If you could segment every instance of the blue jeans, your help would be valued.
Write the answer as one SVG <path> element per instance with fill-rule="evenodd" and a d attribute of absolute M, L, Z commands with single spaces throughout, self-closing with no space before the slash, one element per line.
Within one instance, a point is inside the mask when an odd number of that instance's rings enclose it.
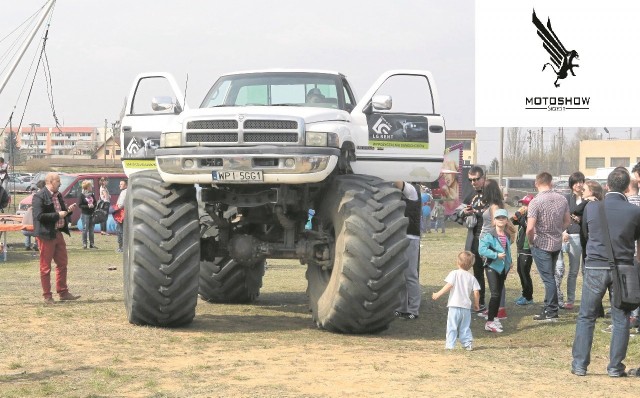
<path fill-rule="evenodd" d="M 590 361 L 590 353 L 592 345 L 594 329 L 597 316 L 597 310 L 607 289 L 612 287 L 612 270 L 585 269 L 583 275 L 583 285 L 580 309 L 576 325 L 576 330 L 572 353 L 573 358 L 572 369 L 579 371 L 586 371 Z M 611 306 L 611 317 L 613 324 L 610 346 L 610 361 L 607 367 L 608 375 L 618 375 L 625 371 L 625 365 L 621 362 L 625 360 L 629 338 L 629 313 Z"/>
<path fill-rule="evenodd" d="M 557 287 L 555 279 L 555 267 L 560 251 L 551 252 L 535 247 L 531 247 L 531 253 L 545 288 L 544 304 L 544 308 L 547 314 L 553 315 L 557 314 L 559 308 L 558 303 Z"/>
<path fill-rule="evenodd" d="M 446 340 L 445 349 L 453 349 L 457 338 L 459 339 L 461 344 L 465 347 L 471 346 L 473 341 L 472 333 L 470 328 L 471 316 L 471 310 L 466 308 L 456 307 L 449 307 L 448 312 L 446 335 Z"/>
<path fill-rule="evenodd" d="M 569 262 L 569 271 L 566 279 L 567 293 L 566 300 L 564 300 L 561 286 L 565 271 L 564 257 L 561 252 L 558 258 L 556 265 L 555 276 L 557 286 L 559 302 L 564 302 L 573 304 L 575 300 L 575 295 L 578 273 L 581 266 L 582 248 L 579 234 L 570 234 L 567 244 L 568 251 L 567 251 Z"/>
<path fill-rule="evenodd" d="M 90 245 L 94 247 L 94 224 L 92 221 L 92 216 L 89 214 L 81 214 L 83 226 L 82 237 L 82 242 L 83 246 L 87 247 L 87 239 Z"/>

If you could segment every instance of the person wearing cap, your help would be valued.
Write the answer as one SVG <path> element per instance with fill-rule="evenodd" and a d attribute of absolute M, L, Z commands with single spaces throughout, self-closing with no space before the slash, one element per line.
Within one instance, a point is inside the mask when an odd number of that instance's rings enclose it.
<path fill-rule="evenodd" d="M 498 317 L 498 314 L 502 292 L 504 288 L 504 284 L 512 263 L 511 252 L 510 248 L 511 240 L 506 230 L 508 222 L 508 213 L 506 209 L 496 209 L 494 212 L 494 226 L 489 232 L 484 234 L 480 240 L 478 250 L 480 255 L 487 258 L 486 267 L 486 276 L 491 294 L 488 309 L 488 317 L 485 326 L 485 330 L 495 333 L 502 333 L 503 327 Z"/>
<path fill-rule="evenodd" d="M 533 284 L 530 272 L 533 261 L 529 243 L 526 234 L 528 205 L 535 195 L 528 194 L 517 202 L 522 206 L 512 215 L 511 220 L 512 224 L 518 227 L 516 243 L 517 251 L 517 271 L 521 283 L 522 291 L 522 295 L 514 302 L 521 306 L 533 304 Z"/>
<path fill-rule="evenodd" d="M 486 208 L 482 215 L 482 219 L 483 221 L 479 239 L 482 240 L 484 235 L 491 232 L 495 224 L 494 219 L 496 210 L 505 208 L 502 191 L 496 180 L 492 179 L 486 179 L 483 192 L 483 201 L 485 202 Z M 504 288 L 501 294 L 500 304 L 498 312 L 498 319 L 502 320 L 507 318 L 506 305 L 506 291 Z M 505 227 L 508 235 L 515 236 L 515 227 L 509 222 Z M 488 315 L 488 311 L 485 310 L 477 315 L 487 317 Z"/>
<path fill-rule="evenodd" d="M 572 310 L 574 306 L 575 295 L 578 273 L 580 267 L 582 254 L 582 248 L 580 242 L 580 226 L 579 222 L 575 216 L 571 216 L 571 223 L 562 234 L 563 247 L 563 251 L 568 254 L 569 264 L 569 270 L 566 283 L 567 291 L 566 302 L 562 290 L 562 281 L 565 271 L 564 257 L 561 253 L 557 258 L 555 277 L 558 293 L 558 301 L 559 307 L 568 310 Z M 573 213 L 582 201 L 583 185 L 585 181 L 585 177 L 582 172 L 576 171 L 569 176 L 568 185 L 573 192 L 565 196 L 569 206 L 569 212 Z"/>
<path fill-rule="evenodd" d="M 526 235 L 530 245 L 533 258 L 545 288 L 544 307 L 541 313 L 533 317 L 534 320 L 551 322 L 558 320 L 558 299 L 554 268 L 561 250 L 562 242 L 562 233 L 569 225 L 571 220 L 567 201 L 562 195 L 552 190 L 552 175 L 547 172 L 541 172 L 536 176 L 535 185 L 538 191 L 537 196 L 531 200 L 528 209 Z"/>

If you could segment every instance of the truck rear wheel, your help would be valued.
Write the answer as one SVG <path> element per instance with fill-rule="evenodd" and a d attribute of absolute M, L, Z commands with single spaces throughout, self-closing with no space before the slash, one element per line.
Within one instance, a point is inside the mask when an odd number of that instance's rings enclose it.
<path fill-rule="evenodd" d="M 260 289 L 262 286 L 262 281 L 265 271 L 265 260 L 260 260 L 256 263 L 252 265 L 243 265 L 228 257 L 221 257 L 211 261 L 201 261 L 200 266 L 200 274 L 199 293 L 202 299 L 210 302 L 221 303 L 252 303 L 259 295 Z"/>
<path fill-rule="evenodd" d="M 334 237 L 334 246 L 332 250 L 333 266 L 323 270 L 319 265 L 310 264 L 307 269 L 308 287 L 307 291 L 314 320 L 319 327 L 335 332 L 348 333 L 373 333 L 386 329 L 394 317 L 394 311 L 399 304 L 399 292 L 404 283 L 404 270 L 407 265 L 405 251 L 409 243 L 406 233 L 408 221 L 404 216 L 405 205 L 401 198 L 401 193 L 390 184 L 376 177 L 359 175 L 341 175 L 334 178 L 327 188 L 326 192 L 317 203 L 318 228 Z"/>
<path fill-rule="evenodd" d="M 199 224 L 195 189 L 193 186 L 165 184 L 156 171 L 142 171 L 132 175 L 129 181 L 125 203 L 124 238 L 124 300 L 129 322 L 134 324 L 173 327 L 190 323 L 194 319 L 197 300 L 200 247 Z"/>

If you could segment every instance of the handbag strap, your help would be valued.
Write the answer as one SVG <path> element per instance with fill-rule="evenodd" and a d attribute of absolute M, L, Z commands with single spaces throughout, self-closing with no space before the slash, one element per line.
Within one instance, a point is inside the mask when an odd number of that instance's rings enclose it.
<path fill-rule="evenodd" d="M 602 224 L 603 234 L 603 240 L 608 252 L 608 262 L 613 269 L 615 266 L 614 257 L 611 243 L 610 232 L 609 233 L 608 223 L 604 206 L 604 200 L 599 202 L 599 211 Z"/>

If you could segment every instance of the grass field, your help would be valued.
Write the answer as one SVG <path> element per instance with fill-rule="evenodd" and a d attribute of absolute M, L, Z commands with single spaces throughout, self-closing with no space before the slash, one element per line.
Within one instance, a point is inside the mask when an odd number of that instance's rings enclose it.
<path fill-rule="evenodd" d="M 430 294 L 440 288 L 447 273 L 452 269 L 457 252 L 463 247 L 466 229 L 452 226 L 445 234 L 430 234 L 422 239 L 421 277 L 423 300 L 419 320 L 395 320 L 388 330 L 376 335 L 338 335 L 316 329 L 307 310 L 305 269 L 294 261 L 269 260 L 262 293 L 254 305 L 215 305 L 199 301 L 195 321 L 186 328 L 172 329 L 133 326 L 127 323 L 122 294 L 122 267 L 114 236 L 95 236 L 99 250 L 82 250 L 79 231 L 67 239 L 70 257 L 69 286 L 72 293 L 83 295 L 79 301 L 43 306 L 36 258 L 22 248 L 22 234 L 10 233 L 8 261 L 0 264 L 0 396 L 5 397 L 333 397 L 502 396 L 574 397 L 583 396 L 628 396 L 638 389 L 636 379 L 610 379 L 606 374 L 609 335 L 600 331 L 607 324 L 598 321 L 588 377 L 576 377 L 570 374 L 571 349 L 577 310 L 561 312 L 561 320 L 554 324 L 537 324 L 531 319 L 540 306 L 518 307 L 512 302 L 519 296 L 519 282 L 515 272 L 507 278 L 508 319 L 502 322 L 506 331 L 499 335 L 484 332 L 482 319 L 472 320 L 476 350 L 445 352 L 446 297 L 434 303 Z M 640 337 L 631 338 L 626 364 L 632 368 L 640 365 Z M 536 303 L 542 300 L 542 285 L 534 270 Z"/>

